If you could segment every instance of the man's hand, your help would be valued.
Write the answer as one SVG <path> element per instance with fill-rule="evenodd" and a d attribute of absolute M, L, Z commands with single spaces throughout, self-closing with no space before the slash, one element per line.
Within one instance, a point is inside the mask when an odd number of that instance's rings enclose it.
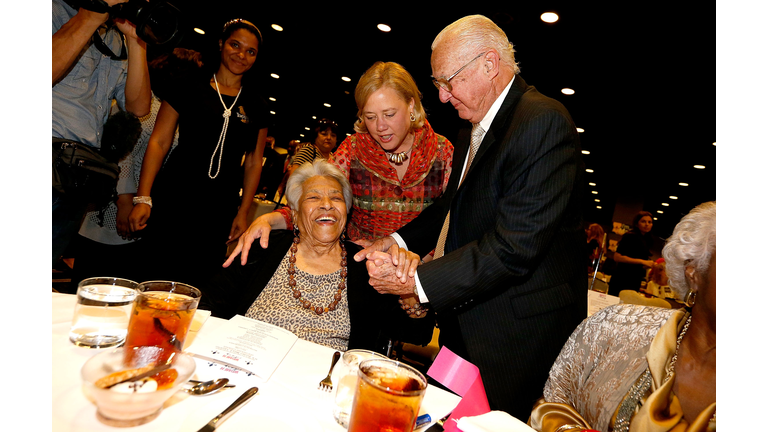
<path fill-rule="evenodd" d="M 397 267 L 393 265 L 391 261 L 386 260 L 382 260 L 381 265 L 376 265 L 375 261 L 369 260 L 366 263 L 369 274 L 369 282 L 380 294 L 413 295 L 415 286 L 415 279 L 412 277 L 407 278 L 405 283 L 402 283 L 396 274 Z"/>
<path fill-rule="evenodd" d="M 397 244 L 394 238 L 390 236 L 385 237 L 381 238 L 374 241 L 368 246 L 364 249 L 356 254 L 355 253 L 354 260 L 360 262 L 364 260 L 369 258 L 369 256 L 375 252 L 387 252 L 392 245 L 397 245 Z"/>
<path fill-rule="evenodd" d="M 127 38 L 135 41 L 139 40 L 138 36 L 136 32 L 136 25 L 124 19 L 120 18 L 115 18 L 114 21 L 116 26 Z"/>
<path fill-rule="evenodd" d="M 405 249 L 400 248 L 396 243 L 390 247 L 386 253 L 377 251 L 367 255 L 368 261 L 373 261 L 376 266 L 380 266 L 386 263 L 390 263 L 396 267 L 395 275 L 399 278 L 401 283 L 405 284 L 408 278 L 413 278 L 421 261 L 420 257 L 416 254 Z"/>

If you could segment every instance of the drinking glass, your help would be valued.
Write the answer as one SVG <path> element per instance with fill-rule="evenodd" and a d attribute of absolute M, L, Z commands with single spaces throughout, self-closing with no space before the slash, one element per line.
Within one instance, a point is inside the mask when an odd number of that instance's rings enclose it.
<path fill-rule="evenodd" d="M 165 362 L 172 352 L 181 352 L 187 334 L 198 305 L 202 293 L 193 286 L 181 283 L 168 281 L 150 281 L 139 284 L 137 289 L 138 293 L 131 314 L 125 345 L 125 365 L 131 365 L 139 361 L 146 362 L 150 360 L 157 362 Z M 137 352 L 133 347 L 154 346 L 164 349 L 157 350 L 159 357 L 151 359 L 137 358 Z"/>
<path fill-rule="evenodd" d="M 348 432 L 378 432 L 384 430 L 390 432 L 412 432 L 427 386 L 427 380 L 419 371 L 408 365 L 390 359 L 369 359 L 361 362 L 358 371 L 358 380 L 350 414 Z"/>
<path fill-rule="evenodd" d="M 367 359 L 376 358 L 386 359 L 388 357 L 373 351 L 358 349 L 353 349 L 345 352 L 342 356 L 341 361 L 337 362 L 331 375 L 333 386 L 335 390 L 333 410 L 334 419 L 345 428 L 348 427 L 349 416 L 356 385 L 358 379 L 357 372 L 360 362 Z"/>
<path fill-rule="evenodd" d="M 124 342 L 129 321 L 132 304 L 137 294 L 138 283 L 125 279 L 110 277 L 95 277 L 83 280 L 78 284 L 76 304 L 72 324 L 69 335 L 70 341 L 78 346 L 90 348 L 100 348 L 118 346 Z"/>

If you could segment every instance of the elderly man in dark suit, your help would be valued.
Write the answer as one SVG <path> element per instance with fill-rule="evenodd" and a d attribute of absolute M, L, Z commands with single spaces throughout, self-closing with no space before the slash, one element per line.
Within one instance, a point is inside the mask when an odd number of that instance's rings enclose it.
<path fill-rule="evenodd" d="M 504 410 L 525 421 L 537 397 L 541 394 L 549 369 L 570 334 L 586 315 L 587 288 L 583 260 L 584 231 L 581 225 L 584 171 L 577 130 L 567 110 L 560 103 L 539 93 L 519 76 L 512 46 L 503 31 L 486 17 L 470 15 L 448 26 L 433 41 L 431 61 L 433 76 L 441 101 L 452 103 L 461 118 L 472 124 L 472 132 L 464 129 L 457 141 L 453 173 L 444 196 L 396 233 L 375 242 L 354 257 L 359 262 L 367 257 L 371 283 L 379 292 L 406 295 L 415 291 L 424 307 L 432 308 L 437 314 L 442 344 L 479 367 L 492 409 Z M 396 242 L 423 257 L 437 245 L 435 259 L 415 268 L 415 259 L 404 260 L 405 253 L 394 246 Z"/>

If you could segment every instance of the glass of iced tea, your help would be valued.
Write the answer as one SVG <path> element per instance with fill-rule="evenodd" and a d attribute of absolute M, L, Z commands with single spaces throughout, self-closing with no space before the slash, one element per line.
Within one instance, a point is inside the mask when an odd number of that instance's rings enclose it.
<path fill-rule="evenodd" d="M 137 351 L 132 348 L 151 346 L 164 348 L 155 352 L 160 353 L 158 358 L 150 360 L 158 363 L 165 362 L 172 352 L 181 352 L 186 336 L 195 313 L 202 293 L 196 288 L 186 284 L 168 281 L 150 281 L 139 284 L 137 289 L 138 293 L 133 305 L 125 342 L 125 365 L 131 365 L 139 361 L 144 362 L 149 360 L 135 358 Z"/>
<path fill-rule="evenodd" d="M 427 386 L 427 381 L 425 376 L 411 366 L 390 359 L 371 359 L 360 362 L 358 373 L 359 378 L 353 400 L 348 429 L 349 432 L 412 432 Z"/>
<path fill-rule="evenodd" d="M 379 358 L 386 359 L 387 357 L 376 352 L 362 349 L 352 349 L 345 352 L 335 366 L 331 375 L 333 384 L 334 398 L 333 415 L 337 422 L 346 428 L 348 425 L 349 416 L 358 378 L 359 363 L 370 358 Z"/>

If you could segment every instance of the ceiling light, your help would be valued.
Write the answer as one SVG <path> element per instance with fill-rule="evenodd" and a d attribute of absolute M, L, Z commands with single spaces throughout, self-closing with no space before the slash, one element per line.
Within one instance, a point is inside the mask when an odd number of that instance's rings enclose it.
<path fill-rule="evenodd" d="M 591 191 L 592 194 L 598 194 L 598 191 Z"/>
<path fill-rule="evenodd" d="M 596 186 L 596 183 L 592 182 L 591 183 L 590 181 L 589 186 Z"/>
<path fill-rule="evenodd" d="M 579 133 L 583 133 L 584 131 L 584 129 L 582 128 L 576 128 L 577 132 Z"/>
<path fill-rule="evenodd" d="M 662 206 L 669 206 L 669 204 L 667 203 L 661 203 Z"/>
<path fill-rule="evenodd" d="M 274 111 L 270 111 L 270 114 L 274 115 L 277 113 Z"/>
<path fill-rule="evenodd" d="M 689 185 L 688 183 L 684 183 L 682 182 L 678 184 L 681 186 L 689 186 Z"/>
<path fill-rule="evenodd" d="M 653 220 L 658 220 L 658 218 L 657 217 L 653 217 Z"/>
<path fill-rule="evenodd" d="M 572 89 L 568 88 L 565 88 L 561 89 L 561 92 L 566 95 L 572 95 L 576 92 Z"/>
<path fill-rule="evenodd" d="M 391 31 L 391 27 L 385 24 L 378 24 L 377 27 L 380 31 L 385 32 L 389 32 Z"/>
<path fill-rule="evenodd" d="M 582 150 L 582 154 L 586 155 L 590 154 L 590 151 L 586 150 Z"/>
<path fill-rule="evenodd" d="M 274 102 L 275 101 L 277 100 L 273 97 L 269 97 L 269 100 Z"/>
<path fill-rule="evenodd" d="M 348 77 L 344 76 L 340 78 L 342 79 L 342 80 L 346 82 L 350 82 L 352 80 Z"/>
<path fill-rule="evenodd" d="M 199 34 L 203 35 L 205 34 L 204 30 L 203 30 L 199 28 L 194 28 L 194 31 Z"/>
<path fill-rule="evenodd" d="M 586 169 L 586 172 L 588 173 L 592 173 L 595 171 L 592 169 Z"/>
<path fill-rule="evenodd" d="M 330 108 L 332 106 L 328 103 L 324 103 L 323 105 L 326 107 Z"/>
<path fill-rule="evenodd" d="M 657 210 L 657 213 L 662 214 L 663 214 L 663 211 L 661 210 Z"/>
<path fill-rule="evenodd" d="M 714 143 L 711 145 L 716 146 L 716 142 L 712 142 Z"/>
<path fill-rule="evenodd" d="M 271 26 L 274 30 L 279 31 L 277 32 L 283 31 L 283 27 L 277 24 L 272 24 Z"/>
<path fill-rule="evenodd" d="M 274 73 L 270 74 L 271 77 L 277 79 L 279 79 L 279 75 L 278 75 Z"/>
<path fill-rule="evenodd" d="M 705 169 L 705 166 L 703 165 L 694 165 L 694 168 L 699 169 Z"/>
<path fill-rule="evenodd" d="M 679 198 L 676 196 L 670 196 L 669 198 L 675 200 Z"/>
<path fill-rule="evenodd" d="M 554 23 L 554 22 L 558 21 L 559 17 L 556 13 L 552 12 L 545 12 L 540 17 L 542 21 L 549 23 Z"/>
<path fill-rule="evenodd" d="M 602 206 L 598 206 L 600 205 L 596 206 L 597 209 L 602 209 Z"/>
<path fill-rule="evenodd" d="M 305 127 L 305 130 L 309 131 L 311 129 L 309 127 Z"/>
<path fill-rule="evenodd" d="M 601 200 L 600 199 L 596 199 L 593 201 L 597 202 L 601 202 Z"/>

